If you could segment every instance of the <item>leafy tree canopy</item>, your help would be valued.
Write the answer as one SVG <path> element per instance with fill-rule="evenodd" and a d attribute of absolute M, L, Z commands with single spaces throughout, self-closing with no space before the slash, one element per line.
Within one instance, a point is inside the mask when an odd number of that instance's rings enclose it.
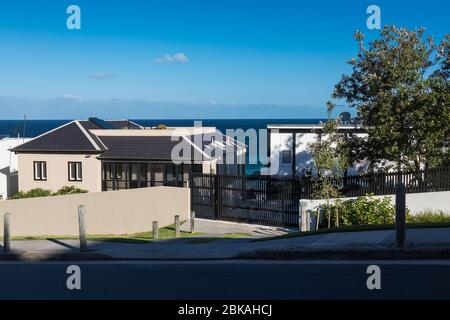
<path fill-rule="evenodd" d="M 449 35 L 439 44 L 435 44 L 432 37 L 424 38 L 426 29 L 420 28 L 412 31 L 394 26 L 387 26 L 382 29 L 380 38 L 366 44 L 362 32 L 356 32 L 354 37 L 359 44 L 359 51 L 356 57 L 347 62 L 352 66 L 352 74 L 342 76 L 332 95 L 336 99 L 345 99 L 349 105 L 357 110 L 358 116 L 369 135 L 365 138 L 354 137 L 353 145 L 360 147 L 359 152 L 354 152 L 355 160 L 368 159 L 374 167 L 379 164 L 394 163 L 398 169 L 418 168 L 439 165 L 448 157 L 448 149 L 444 148 L 444 142 L 450 131 L 449 72 Z"/>

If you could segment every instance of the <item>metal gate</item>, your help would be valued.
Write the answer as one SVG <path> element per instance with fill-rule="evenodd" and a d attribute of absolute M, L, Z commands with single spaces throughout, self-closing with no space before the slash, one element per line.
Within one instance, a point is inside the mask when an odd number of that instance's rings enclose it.
<path fill-rule="evenodd" d="M 307 179 L 287 177 L 259 176 L 243 176 L 196 174 L 191 177 L 191 207 L 196 213 L 196 217 L 208 219 L 234 221 L 284 227 L 298 226 L 299 199 L 310 197 L 310 183 Z"/>

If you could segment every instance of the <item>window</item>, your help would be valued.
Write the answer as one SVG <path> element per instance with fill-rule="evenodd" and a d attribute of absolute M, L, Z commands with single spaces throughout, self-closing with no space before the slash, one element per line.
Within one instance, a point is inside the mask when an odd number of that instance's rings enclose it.
<path fill-rule="evenodd" d="M 292 151 L 290 150 L 283 150 L 281 153 L 281 160 L 282 164 L 291 164 L 292 162 Z"/>
<path fill-rule="evenodd" d="M 122 180 L 124 177 L 123 173 L 124 169 L 125 166 L 121 163 L 116 163 L 115 166 L 115 178 L 119 180 Z"/>
<path fill-rule="evenodd" d="M 69 177 L 68 175 L 69 181 L 82 181 L 82 163 L 80 162 L 69 162 L 68 166 L 69 172 Z"/>
<path fill-rule="evenodd" d="M 34 161 L 34 180 L 43 181 L 47 180 L 47 166 L 45 161 Z"/>

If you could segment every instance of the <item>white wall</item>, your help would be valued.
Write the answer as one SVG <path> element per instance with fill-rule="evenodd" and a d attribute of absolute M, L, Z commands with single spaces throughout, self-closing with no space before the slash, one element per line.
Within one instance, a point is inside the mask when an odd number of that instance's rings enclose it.
<path fill-rule="evenodd" d="M 443 192 L 438 192 L 416 193 L 406 194 L 406 206 L 410 211 L 412 215 L 416 214 L 422 211 L 429 209 L 435 211 L 441 210 L 450 214 L 450 191 Z M 320 200 L 307 200 L 308 202 L 307 209 L 313 209 L 326 202 L 327 201 L 322 199 Z M 382 198 L 387 197 L 391 199 L 391 203 L 395 205 L 395 195 L 389 195 L 387 196 L 374 196 L 374 198 Z M 341 200 L 355 199 L 353 198 L 341 198 Z"/>
<path fill-rule="evenodd" d="M 22 138 L 4 138 L 0 140 L 0 199 L 5 199 L 18 191 L 13 189 L 10 182 L 10 179 L 14 179 L 15 175 L 9 174 L 18 170 L 18 159 L 16 154 L 8 150 L 30 140 L 29 138 L 24 139 Z"/>
<path fill-rule="evenodd" d="M 270 174 L 275 175 L 288 175 L 292 174 L 292 164 L 282 164 L 281 153 L 285 150 L 292 150 L 293 137 L 291 133 L 275 133 L 271 132 L 270 137 L 270 154 L 271 152 L 270 161 L 271 161 Z"/>
<path fill-rule="evenodd" d="M 271 169 L 269 174 L 276 175 L 292 175 L 292 164 L 281 164 L 281 154 L 283 150 L 294 150 L 293 145 L 293 137 L 294 133 L 281 133 L 271 131 L 270 136 Z M 296 146 L 295 150 L 296 168 L 296 174 L 301 174 L 303 170 L 310 171 L 313 167 L 313 161 L 311 153 L 308 150 L 308 145 L 316 140 L 317 134 L 315 133 L 295 133 Z M 366 164 L 364 161 L 348 168 L 348 174 L 355 174 L 359 172 L 357 171 L 366 165 Z M 363 133 L 356 135 L 362 137 L 368 135 Z"/>

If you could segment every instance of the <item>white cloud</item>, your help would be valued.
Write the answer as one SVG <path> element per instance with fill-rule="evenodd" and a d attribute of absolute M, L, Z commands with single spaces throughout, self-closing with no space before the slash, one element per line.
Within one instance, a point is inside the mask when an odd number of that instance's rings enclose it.
<path fill-rule="evenodd" d="M 115 76 L 115 75 L 109 72 L 105 72 L 99 71 L 92 74 L 89 76 L 90 78 L 99 80 L 111 78 Z"/>
<path fill-rule="evenodd" d="M 71 94 L 64 94 L 62 97 L 62 99 L 71 101 L 75 101 L 80 102 L 86 100 L 82 97 L 77 95 Z"/>
<path fill-rule="evenodd" d="M 183 63 L 187 63 L 189 60 L 189 59 L 184 53 L 178 52 L 180 53 L 171 54 L 167 54 L 162 57 L 155 59 L 154 62 L 158 64 L 165 63 L 179 62 Z"/>

